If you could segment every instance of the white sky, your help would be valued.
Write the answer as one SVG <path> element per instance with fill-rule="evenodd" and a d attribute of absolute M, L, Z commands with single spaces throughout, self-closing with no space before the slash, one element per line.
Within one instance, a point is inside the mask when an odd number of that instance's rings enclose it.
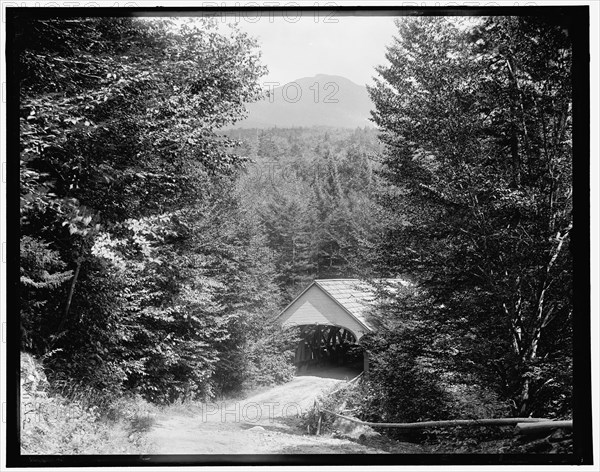
<path fill-rule="evenodd" d="M 271 12 L 264 11 L 262 17 L 242 17 L 237 19 L 240 28 L 258 39 L 262 52 L 262 62 L 269 68 L 269 74 L 262 80 L 277 82 L 284 84 L 299 78 L 313 76 L 320 73 L 343 76 L 360 85 L 372 82 L 372 76 L 377 75 L 373 67 L 385 63 L 386 46 L 391 43 L 396 31 L 392 16 L 329 16 L 322 10 L 316 18 L 314 12 L 295 12 L 300 15 L 296 21 L 291 11 L 288 17 L 278 16 Z M 237 21 L 232 16 L 228 21 Z"/>

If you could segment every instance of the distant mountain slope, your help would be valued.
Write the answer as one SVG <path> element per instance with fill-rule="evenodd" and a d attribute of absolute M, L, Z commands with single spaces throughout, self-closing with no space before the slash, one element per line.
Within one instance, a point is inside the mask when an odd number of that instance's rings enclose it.
<path fill-rule="evenodd" d="M 342 128 L 351 128 L 373 126 L 369 119 L 371 110 L 373 106 L 366 88 L 340 76 L 319 74 L 315 76 L 298 79 L 275 89 L 271 97 L 257 102 L 248 104 L 249 115 L 246 119 L 229 128 L 266 128 L 279 127 L 283 128 L 298 127 L 327 126 Z"/>

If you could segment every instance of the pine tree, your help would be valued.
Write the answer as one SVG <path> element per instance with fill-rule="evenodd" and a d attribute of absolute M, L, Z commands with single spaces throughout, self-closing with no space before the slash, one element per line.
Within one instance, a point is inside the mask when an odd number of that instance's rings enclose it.
<path fill-rule="evenodd" d="M 373 115 L 387 147 L 382 172 L 390 187 L 382 201 L 389 223 L 379 245 L 380 270 L 391 275 L 406 272 L 416 275 L 426 290 L 426 298 L 413 305 L 412 312 L 428 317 L 437 338 L 431 342 L 440 353 L 454 351 L 453 368 L 477 374 L 482 384 L 494 385 L 499 393 L 513 402 L 515 415 L 565 414 L 569 410 L 570 386 L 569 371 L 556 375 L 563 365 L 569 365 L 572 315 L 571 259 L 568 249 L 572 223 L 571 213 L 570 52 L 569 36 L 560 28 L 536 18 L 491 17 L 472 28 L 458 28 L 456 23 L 443 18 L 407 18 L 398 21 L 398 38 L 386 53 L 391 65 L 378 68 L 380 76 L 370 92 L 377 108 Z M 549 406 L 548 399 L 552 390 L 560 399 L 560 405 Z M 430 303 L 426 314 L 421 307 Z"/>

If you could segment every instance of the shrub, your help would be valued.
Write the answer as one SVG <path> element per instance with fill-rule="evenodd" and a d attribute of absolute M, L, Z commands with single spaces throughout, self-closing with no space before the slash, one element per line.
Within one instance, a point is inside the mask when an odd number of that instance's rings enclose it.
<path fill-rule="evenodd" d="M 317 397 L 316 402 L 319 408 L 312 407 L 304 413 L 301 419 L 301 427 L 311 434 L 316 434 L 319 424 L 319 418 L 321 418 L 320 431 L 321 434 L 333 431 L 332 427 L 336 418 L 335 416 L 327 413 L 321 414 L 321 409 L 337 412 L 342 412 L 339 414 L 346 414 L 346 411 L 353 411 L 352 416 L 355 416 L 363 402 L 364 394 L 364 384 L 335 385 L 328 390 L 322 393 Z"/>
<path fill-rule="evenodd" d="M 256 387 L 274 385 L 284 383 L 292 379 L 295 372 L 295 367 L 293 363 L 296 334 L 294 330 L 283 330 L 278 327 L 274 327 L 262 337 L 256 340 L 249 348 L 246 354 L 246 372 L 244 373 L 243 388 L 248 390 Z"/>
<path fill-rule="evenodd" d="M 450 415 L 450 397 L 440 380 L 440 376 L 432 367 L 427 357 L 421 355 L 420 347 L 414 345 L 414 340 L 402 333 L 386 333 L 378 336 L 366 336 L 363 343 L 370 353 L 370 377 L 365 394 L 365 401 L 362 414 L 370 421 L 389 422 L 412 422 L 445 419 Z"/>

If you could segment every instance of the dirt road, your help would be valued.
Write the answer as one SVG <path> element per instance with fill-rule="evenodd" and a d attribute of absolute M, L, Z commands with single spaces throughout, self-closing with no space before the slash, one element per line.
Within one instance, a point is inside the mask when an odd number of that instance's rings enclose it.
<path fill-rule="evenodd" d="M 188 407 L 168 409 L 157 421 L 147 438 L 152 445 L 152 454 L 259 454 L 386 453 L 381 449 L 365 446 L 352 441 L 325 436 L 310 436 L 300 429 L 298 416 L 312 405 L 318 394 L 339 384 L 355 373 L 337 369 L 329 372 L 321 372 L 316 375 L 299 376 L 287 383 L 250 396 L 242 400 L 211 403 Z"/>

